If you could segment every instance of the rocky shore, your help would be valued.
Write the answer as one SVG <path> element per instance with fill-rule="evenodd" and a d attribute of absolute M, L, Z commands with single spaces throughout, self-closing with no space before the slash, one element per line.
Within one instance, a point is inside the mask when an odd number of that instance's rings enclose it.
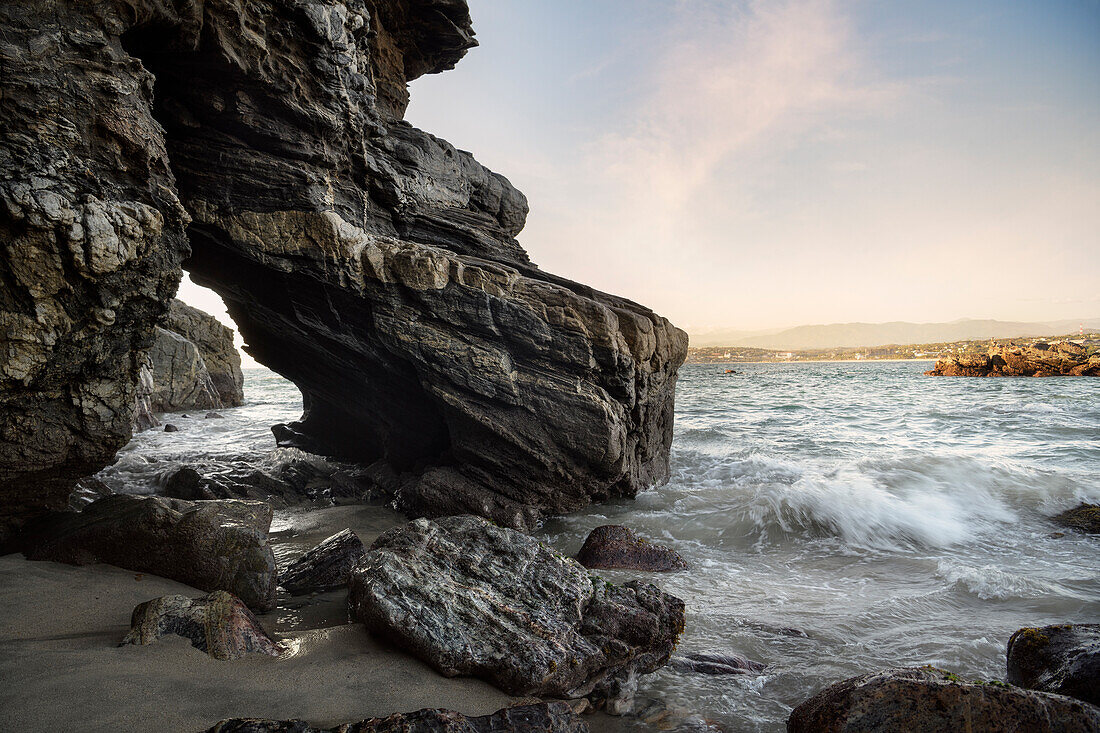
<path fill-rule="evenodd" d="M 1068 341 L 1053 344 L 1037 343 L 1025 345 L 1003 345 L 990 348 L 986 353 L 967 353 L 937 361 L 933 369 L 924 374 L 931 376 L 1004 377 L 1033 376 L 1038 377 L 1061 376 L 1100 376 L 1100 354 L 1091 354 L 1083 347 Z"/>

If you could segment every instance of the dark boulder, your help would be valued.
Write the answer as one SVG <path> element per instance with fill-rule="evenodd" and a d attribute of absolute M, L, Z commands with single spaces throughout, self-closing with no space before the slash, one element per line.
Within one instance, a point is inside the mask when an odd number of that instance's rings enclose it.
<path fill-rule="evenodd" d="M 221 721 L 205 733 L 506 733 L 587 733 L 588 725 L 563 702 L 545 702 L 502 709 L 490 715 L 473 717 L 445 709 L 425 709 L 326 728 L 313 727 L 301 721 L 280 721 L 242 718 Z"/>
<path fill-rule="evenodd" d="M 840 733 L 902 731 L 909 733 L 939 733 L 971 730 L 1040 733 L 1096 733 L 1100 728 L 1100 709 L 1072 698 L 1017 688 L 998 683 L 963 682 L 956 675 L 930 667 L 889 669 L 849 679 L 826 688 L 794 709 L 787 720 L 788 733 Z"/>
<path fill-rule="evenodd" d="M 1081 503 L 1080 505 L 1052 517 L 1053 521 L 1058 524 L 1082 532 L 1092 534 L 1100 534 L 1100 505 L 1094 504 Z"/>
<path fill-rule="evenodd" d="M 619 525 L 605 525 L 596 528 L 589 534 L 577 556 L 577 560 L 587 568 L 600 569 L 626 569 L 652 571 L 674 571 L 688 569 L 688 564 L 677 552 L 665 546 L 651 543 L 640 537 L 629 528 Z"/>
<path fill-rule="evenodd" d="M 1012 684 L 1031 689 L 1074 697 L 1100 706 L 1100 624 L 1065 624 L 1034 628 L 1023 628 L 1013 634 L 1007 645 L 1007 681 Z"/>
<path fill-rule="evenodd" d="M 351 529 L 346 529 L 329 537 L 305 553 L 281 572 L 279 578 L 279 583 L 285 590 L 293 595 L 300 595 L 315 592 L 321 592 L 347 586 L 351 571 L 366 553 L 366 548 Z"/>
<path fill-rule="evenodd" d="M 740 655 L 728 653 L 721 654 L 713 653 L 690 653 L 683 656 L 672 656 L 668 663 L 671 668 L 681 672 L 688 672 L 712 675 L 726 675 L 749 674 L 761 672 L 766 668 L 764 664 L 750 660 Z"/>
<path fill-rule="evenodd" d="M 58 512 L 29 524 L 21 540 L 27 559 L 56 561 L 80 565 L 100 562 L 176 580 L 205 591 L 226 590 L 241 598 L 251 608 L 264 612 L 274 607 L 276 586 L 276 563 L 266 537 L 272 518 L 271 506 L 260 502 L 232 501 L 191 502 L 160 497 L 116 494 L 95 501 L 79 512 Z"/>
<path fill-rule="evenodd" d="M 353 614 L 375 634 L 394 641 L 447 676 L 468 675 L 482 677 L 510 694 L 578 697 L 607 686 L 616 678 L 654 671 L 666 662 L 684 626 L 684 603 L 652 585 L 635 581 L 619 587 L 590 576 L 581 565 L 520 532 L 495 526 L 474 516 L 455 516 L 432 521 L 421 519 L 382 534 L 351 574 L 350 601 Z"/>
<path fill-rule="evenodd" d="M 281 654 L 278 644 L 268 636 L 257 619 L 244 603 L 226 591 L 216 591 L 200 598 L 192 599 L 179 595 L 165 596 L 142 603 L 134 609 L 131 620 L 131 628 L 121 644 L 148 645 L 167 634 L 177 635 L 188 639 L 194 647 L 219 660 L 237 659 L 252 652 L 275 656 Z"/>

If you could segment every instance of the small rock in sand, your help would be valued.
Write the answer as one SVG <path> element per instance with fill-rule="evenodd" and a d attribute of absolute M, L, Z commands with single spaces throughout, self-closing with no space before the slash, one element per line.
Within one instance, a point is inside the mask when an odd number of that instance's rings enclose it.
<path fill-rule="evenodd" d="M 222 591 L 216 591 L 203 597 L 191 599 L 181 595 L 164 596 L 142 603 L 134 609 L 131 620 L 131 628 L 121 645 L 131 644 L 142 645 L 150 644 L 167 634 L 174 634 L 188 639 L 194 647 L 219 660 L 235 660 L 252 651 L 277 657 L 280 652 L 278 644 L 269 637 L 248 607 L 232 594 Z"/>

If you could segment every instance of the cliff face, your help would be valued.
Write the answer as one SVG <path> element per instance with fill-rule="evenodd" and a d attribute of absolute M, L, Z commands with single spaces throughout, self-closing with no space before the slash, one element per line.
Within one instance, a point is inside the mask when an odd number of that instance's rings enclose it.
<path fill-rule="evenodd" d="M 183 256 L 195 280 L 221 293 L 253 356 L 299 385 L 307 406 L 302 421 L 276 431 L 283 442 L 386 468 L 401 506 L 418 515 L 473 512 L 516 527 L 611 496 L 628 496 L 667 477 L 676 371 L 685 356 L 686 335 L 642 306 L 539 271 L 515 240 L 528 212 L 524 195 L 464 152 L 403 122 L 407 80 L 452 67 L 475 42 L 463 0 L 200 2 L 33 0 L 0 7 L 5 39 L 0 162 L 8 178 L 0 182 L 4 327 L 14 340 L 5 353 L 0 483 L 9 487 L 5 503 L 58 496 L 66 481 L 102 466 L 126 440 L 139 358 L 174 289 Z M 62 488 L 44 493 L 47 478 Z"/>

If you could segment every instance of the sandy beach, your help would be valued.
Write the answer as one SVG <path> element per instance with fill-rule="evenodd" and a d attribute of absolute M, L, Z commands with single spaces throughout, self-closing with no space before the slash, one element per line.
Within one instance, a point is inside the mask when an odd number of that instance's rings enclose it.
<path fill-rule="evenodd" d="M 267 630 L 288 647 L 282 659 L 256 655 L 232 662 L 216 661 L 178 637 L 168 637 L 148 646 L 117 646 L 129 628 L 130 612 L 139 603 L 168 593 L 199 597 L 203 592 L 176 582 L 107 565 L 76 567 L 50 562 L 30 562 L 18 553 L 0 557 L 0 704 L 0 731 L 35 731 L 58 730 L 103 731 L 136 730 L 202 731 L 225 717 L 299 718 L 314 724 L 330 725 L 427 707 L 444 707 L 479 716 L 519 702 L 483 681 L 467 678 L 447 679 L 414 658 L 373 638 L 359 623 L 346 623 L 345 592 L 337 591 L 306 600 L 282 597 L 276 611 L 260 617 Z M 343 506 L 310 512 L 302 530 L 289 529 L 296 512 L 281 514 L 282 531 L 273 531 L 273 543 L 282 555 L 350 525 L 367 542 L 400 519 L 381 507 Z"/>

